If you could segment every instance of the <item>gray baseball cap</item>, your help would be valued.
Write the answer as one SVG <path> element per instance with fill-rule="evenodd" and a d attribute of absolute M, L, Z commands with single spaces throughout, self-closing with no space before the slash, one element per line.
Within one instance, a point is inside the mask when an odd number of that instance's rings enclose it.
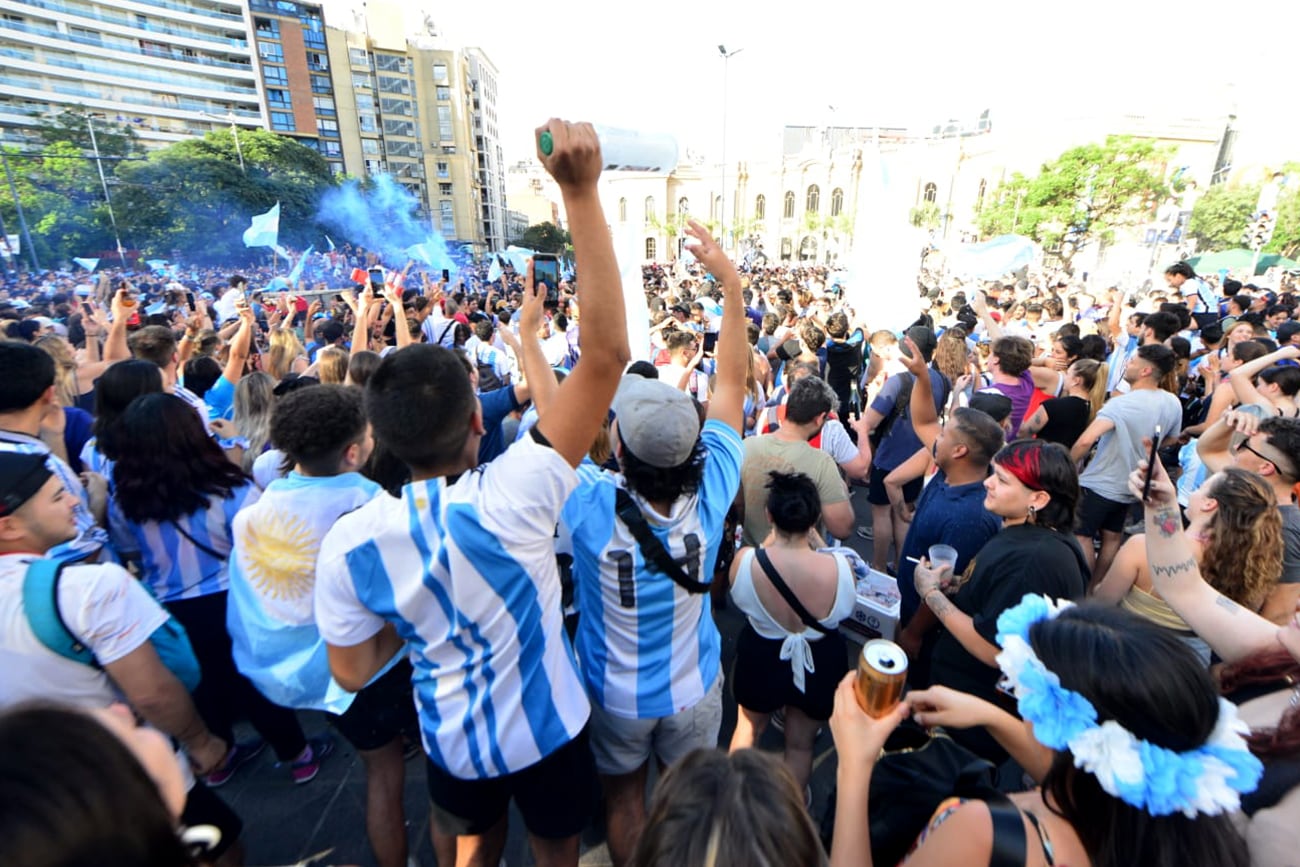
<path fill-rule="evenodd" d="M 643 462 L 657 468 L 666 469 L 679 466 L 689 458 L 700 435 L 701 425 L 695 404 L 689 395 L 663 381 L 647 379 L 636 375 L 628 375 L 623 378 L 612 405 L 616 418 L 619 435 L 627 449 Z"/>

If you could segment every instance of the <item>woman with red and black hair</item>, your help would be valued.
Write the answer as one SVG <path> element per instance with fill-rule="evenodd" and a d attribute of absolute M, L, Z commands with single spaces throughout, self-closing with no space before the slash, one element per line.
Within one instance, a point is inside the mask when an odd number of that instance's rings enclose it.
<path fill-rule="evenodd" d="M 1017 440 L 1003 447 L 992 461 L 992 473 L 985 482 L 985 509 L 1001 518 L 1004 526 L 979 552 L 961 576 L 953 577 L 948 566 L 934 567 L 924 558 L 913 574 L 916 590 L 942 627 L 930 660 L 931 684 L 951 687 L 979 697 L 1014 712 L 1014 701 L 997 690 L 1000 675 L 996 660 L 997 619 L 1003 611 L 1019 603 L 1026 594 L 1044 594 L 1052 598 L 1074 599 L 1083 597 L 1090 577 L 1085 561 L 1071 530 L 1079 491 L 1077 473 L 1068 453 L 1058 444 L 1037 440 Z M 997 764 L 1008 755 L 982 728 L 951 732 L 956 740 Z"/>

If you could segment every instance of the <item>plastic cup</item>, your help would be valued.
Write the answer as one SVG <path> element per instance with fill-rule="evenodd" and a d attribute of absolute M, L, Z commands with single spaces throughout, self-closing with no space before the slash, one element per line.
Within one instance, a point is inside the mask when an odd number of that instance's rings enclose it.
<path fill-rule="evenodd" d="M 931 545 L 927 554 L 933 569 L 938 570 L 946 564 L 954 573 L 958 556 L 957 550 L 951 546 L 943 544 Z"/>

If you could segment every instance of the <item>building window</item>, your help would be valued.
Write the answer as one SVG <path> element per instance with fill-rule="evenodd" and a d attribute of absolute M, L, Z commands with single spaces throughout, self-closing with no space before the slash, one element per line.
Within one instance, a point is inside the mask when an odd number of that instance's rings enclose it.
<path fill-rule="evenodd" d="M 811 236 L 805 236 L 800 245 L 799 252 L 799 257 L 800 261 L 815 261 L 817 254 L 817 241 L 815 237 Z"/>
<path fill-rule="evenodd" d="M 439 191 L 440 195 L 449 196 L 453 195 L 453 183 L 445 182 L 443 183 L 439 183 Z"/>
<path fill-rule="evenodd" d="M 436 174 L 438 178 L 449 178 L 449 164 L 446 162 L 436 162 Z"/>
<path fill-rule="evenodd" d="M 314 107 L 317 113 L 321 115 L 332 117 L 337 114 L 335 104 L 332 97 L 326 97 L 318 96 L 313 98 Z"/>
<path fill-rule="evenodd" d="M 386 118 L 383 123 L 383 131 L 386 136 L 396 136 L 415 137 L 415 127 L 413 122 L 395 119 L 388 119 Z"/>
<path fill-rule="evenodd" d="M 354 72 L 352 75 L 353 88 L 357 90 L 374 90 L 374 82 L 372 76 L 368 73 L 358 73 Z"/>
<path fill-rule="evenodd" d="M 284 58 L 282 46 L 278 43 L 270 42 L 259 40 L 258 45 L 259 55 L 263 61 L 267 62 L 284 63 Z"/>
<path fill-rule="evenodd" d="M 412 104 L 409 100 L 384 97 L 380 101 L 381 110 L 383 114 L 389 114 L 406 116 L 408 117 L 413 116 Z"/>
<path fill-rule="evenodd" d="M 788 238 L 782 238 L 780 244 L 780 259 L 783 261 L 788 261 L 791 259 L 793 250 L 792 241 Z"/>
<path fill-rule="evenodd" d="M 689 202 L 687 197 L 681 197 L 677 204 L 677 210 L 679 214 L 690 214 L 689 206 Z"/>
<path fill-rule="evenodd" d="M 255 23 L 256 36 L 260 38 L 279 39 L 280 37 L 279 21 L 275 19 L 271 19 L 258 17 L 254 19 Z"/>
<path fill-rule="evenodd" d="M 656 239 L 653 237 L 647 237 L 645 240 L 645 256 L 646 260 L 656 260 L 657 249 Z"/>
<path fill-rule="evenodd" d="M 448 73 L 448 66 L 444 63 L 435 63 L 432 68 L 434 82 L 440 84 L 444 84 L 449 82 Z"/>
<path fill-rule="evenodd" d="M 810 185 L 807 190 L 806 197 L 806 212 L 815 214 L 820 212 L 820 193 L 818 185 Z"/>
<path fill-rule="evenodd" d="M 761 194 L 756 197 L 754 211 L 754 217 L 758 220 L 765 220 L 766 203 L 765 196 Z"/>
<path fill-rule="evenodd" d="M 332 94 L 332 85 L 329 77 L 322 75 L 311 75 L 311 85 L 313 93 L 324 94 Z"/>
<path fill-rule="evenodd" d="M 448 106 L 437 106 L 437 112 L 439 136 L 440 141 L 454 141 L 451 108 Z"/>
<path fill-rule="evenodd" d="M 291 100 L 289 91 L 277 88 L 267 88 L 266 93 L 267 101 L 270 106 L 277 108 L 291 108 Z"/>
<path fill-rule="evenodd" d="M 386 54 L 377 54 L 375 57 L 377 69 L 384 72 L 395 72 L 405 74 L 408 72 L 408 68 L 405 56 Z"/>
<path fill-rule="evenodd" d="M 783 219 L 793 219 L 795 207 L 795 194 L 791 191 L 787 191 L 784 198 Z"/>
<path fill-rule="evenodd" d="M 358 118 L 359 130 L 362 132 L 374 133 L 378 131 L 377 115 L 370 113 L 359 113 Z"/>
<path fill-rule="evenodd" d="M 832 193 L 830 216 L 834 217 L 839 216 L 843 210 L 843 190 L 840 188 L 835 188 Z"/>
<path fill-rule="evenodd" d="M 269 65 L 263 65 L 263 75 L 265 83 L 269 86 L 279 86 L 284 87 L 288 85 L 286 67 Z"/>
<path fill-rule="evenodd" d="M 445 199 L 440 201 L 440 214 L 441 230 L 444 237 L 455 236 L 454 202 Z"/>
<path fill-rule="evenodd" d="M 325 141 L 321 143 L 321 150 L 324 155 L 328 157 L 337 157 L 341 156 L 341 144 L 336 141 Z"/>
<path fill-rule="evenodd" d="M 925 184 L 923 195 L 924 202 L 935 203 L 937 199 L 937 186 L 932 182 Z"/>
<path fill-rule="evenodd" d="M 377 155 L 380 153 L 379 142 L 375 139 L 365 138 L 361 140 L 362 150 L 364 154 Z"/>
<path fill-rule="evenodd" d="M 365 169 L 368 175 L 382 174 L 385 171 L 382 160 L 377 159 L 373 160 L 367 159 L 365 162 Z"/>
<path fill-rule="evenodd" d="M 451 99 L 450 88 L 447 86 L 440 85 L 436 87 L 436 99 L 440 101 L 447 101 Z"/>
<path fill-rule="evenodd" d="M 411 90 L 409 79 L 382 74 L 378 76 L 378 86 L 380 91 L 405 94 L 410 96 Z"/>
<path fill-rule="evenodd" d="M 625 223 L 627 220 L 627 199 L 624 197 L 619 199 L 618 208 L 618 218 L 620 223 Z"/>
<path fill-rule="evenodd" d="M 337 138 L 339 135 L 339 127 L 336 120 L 318 119 L 317 124 L 318 133 L 322 136 Z"/>
<path fill-rule="evenodd" d="M 644 222 L 648 224 L 654 220 L 656 215 L 655 208 L 655 200 L 653 196 L 647 196 L 644 201 Z"/>
<path fill-rule="evenodd" d="M 349 48 L 349 56 L 351 65 L 369 68 L 369 60 L 367 51 L 362 48 Z"/>
<path fill-rule="evenodd" d="M 329 68 L 327 54 L 323 52 L 316 52 L 310 51 L 306 53 L 307 65 L 309 70 L 319 72 L 327 72 Z"/>
<path fill-rule="evenodd" d="M 275 111 L 271 111 L 270 114 L 272 129 L 278 131 L 293 131 L 295 128 L 294 118 L 291 113 Z"/>

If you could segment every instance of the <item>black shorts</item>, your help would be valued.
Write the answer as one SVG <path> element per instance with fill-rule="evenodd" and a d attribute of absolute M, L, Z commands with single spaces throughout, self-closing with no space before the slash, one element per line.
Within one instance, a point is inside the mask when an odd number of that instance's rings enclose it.
<path fill-rule="evenodd" d="M 214 861 L 238 841 L 242 830 L 242 820 L 218 795 L 201 782 L 196 781 L 188 793 L 179 823 L 185 828 L 198 828 L 202 826 L 213 826 L 219 831 L 219 838 L 212 848 L 203 850 L 204 861 Z"/>
<path fill-rule="evenodd" d="M 868 497 L 868 501 L 871 505 L 886 506 L 890 504 L 888 493 L 885 487 L 884 480 L 892 470 L 884 470 L 873 463 L 870 469 Z M 921 493 L 923 486 L 923 478 L 917 478 L 905 484 L 902 489 L 906 503 L 914 503 Z"/>
<path fill-rule="evenodd" d="M 501 777 L 472 780 L 458 779 L 428 760 L 427 780 L 435 826 L 443 835 L 476 836 L 486 833 L 505 815 L 513 797 L 529 833 L 541 838 L 559 840 L 579 834 L 591 818 L 594 807 L 595 766 L 588 740 L 586 727 L 576 738 L 532 766 Z"/>
<path fill-rule="evenodd" d="M 1130 503 L 1117 502 L 1101 496 L 1086 488 L 1082 488 L 1079 503 L 1077 508 L 1076 535 L 1089 538 L 1094 537 L 1099 530 L 1115 533 L 1122 533 L 1126 524 L 1127 516 L 1131 507 Z"/>
<path fill-rule="evenodd" d="M 849 668 L 845 638 L 837 632 L 822 636 L 819 640 L 810 642 L 815 671 L 805 673 L 805 689 L 801 693 L 794 684 L 790 661 L 780 659 L 782 640 L 763 638 L 747 623 L 737 640 L 736 659 L 730 682 L 735 700 L 739 706 L 757 713 L 771 713 L 788 705 L 797 708 L 811 719 L 821 721 L 829 719 L 833 710 L 835 691 Z"/>
<path fill-rule="evenodd" d="M 403 658 L 382 676 L 358 692 L 353 702 L 342 715 L 329 715 L 329 722 L 357 751 L 370 751 L 382 747 L 404 734 L 418 740 L 419 730 L 411 685 L 412 665 Z"/>

